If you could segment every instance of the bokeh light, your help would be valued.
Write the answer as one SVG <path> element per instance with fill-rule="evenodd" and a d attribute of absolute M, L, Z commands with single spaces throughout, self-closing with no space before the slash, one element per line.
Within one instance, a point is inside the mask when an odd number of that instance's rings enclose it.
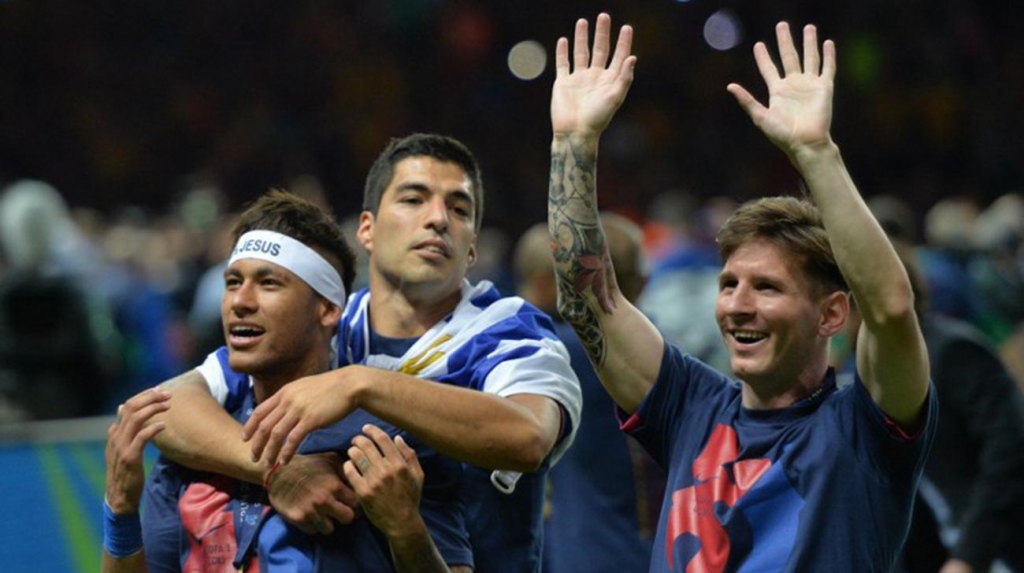
<path fill-rule="evenodd" d="M 704 27 L 704 38 L 708 45 L 717 50 L 724 51 L 735 47 L 742 41 L 742 27 L 735 13 L 729 10 L 719 10 L 711 15 L 706 21 Z"/>
<path fill-rule="evenodd" d="M 529 81 L 537 78 L 545 71 L 547 60 L 547 54 L 544 48 L 539 42 L 532 40 L 525 40 L 516 44 L 510 51 L 508 57 L 508 66 L 513 75 L 519 79 Z"/>

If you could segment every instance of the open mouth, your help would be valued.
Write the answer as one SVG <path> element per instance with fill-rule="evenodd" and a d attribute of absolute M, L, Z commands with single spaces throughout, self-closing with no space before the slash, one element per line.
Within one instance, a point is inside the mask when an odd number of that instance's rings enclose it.
<path fill-rule="evenodd" d="M 246 325 L 230 326 L 229 333 L 229 343 L 234 348 L 243 348 L 255 344 L 264 333 L 264 329 L 254 326 Z"/>
<path fill-rule="evenodd" d="M 749 344 L 755 344 L 768 338 L 768 334 L 761 332 L 745 330 L 736 330 L 731 333 L 733 338 L 737 343 L 746 345 Z"/>

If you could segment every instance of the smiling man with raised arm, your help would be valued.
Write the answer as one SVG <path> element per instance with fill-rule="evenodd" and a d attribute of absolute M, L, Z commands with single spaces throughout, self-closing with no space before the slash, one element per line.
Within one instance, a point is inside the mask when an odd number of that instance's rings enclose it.
<path fill-rule="evenodd" d="M 815 27 L 805 27 L 802 62 L 785 22 L 776 28 L 782 70 L 777 69 L 763 43 L 754 45 L 755 60 L 770 94 L 767 108 L 736 83 L 727 88 L 766 136 L 785 152 L 806 182 L 811 200 L 774 196 L 743 205 L 724 225 L 717 238 L 723 263 L 715 312 L 737 382 L 671 346 L 618 289 L 599 220 L 595 186 L 598 138 L 626 96 L 637 60 L 629 54 L 633 29 L 623 26 L 610 62 L 610 17 L 600 15 L 590 54 L 587 21 L 577 22 L 570 66 L 569 41 L 559 39 L 551 111 L 553 132 L 549 217 L 560 290 L 559 309 L 581 337 L 604 385 L 619 407 L 624 430 L 638 438 L 670 474 L 650 571 L 890 571 L 907 532 L 912 501 L 934 431 L 937 406 L 930 385 L 926 351 L 914 311 L 910 283 L 892 247 L 853 184 L 830 133 L 835 47 L 827 40 L 820 52 Z M 856 383 L 838 390 L 828 363 L 829 340 L 847 320 L 851 294 L 866 317 L 858 335 Z"/>

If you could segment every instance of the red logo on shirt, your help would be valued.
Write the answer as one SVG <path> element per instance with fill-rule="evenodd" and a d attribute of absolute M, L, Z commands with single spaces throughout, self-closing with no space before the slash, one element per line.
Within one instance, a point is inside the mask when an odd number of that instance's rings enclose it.
<path fill-rule="evenodd" d="M 690 573 L 717 573 L 723 571 L 729 558 L 730 545 L 727 533 L 715 514 L 714 507 L 719 502 L 730 508 L 758 481 L 771 466 L 771 461 L 767 459 L 736 460 L 738 456 L 738 439 L 734 429 L 722 424 L 717 424 L 708 443 L 693 464 L 694 485 L 675 491 L 672 495 L 672 505 L 668 518 L 667 552 L 669 565 L 674 571 L 674 544 L 679 537 L 685 534 L 693 535 L 700 543 L 699 550 L 686 565 L 685 572 Z"/>

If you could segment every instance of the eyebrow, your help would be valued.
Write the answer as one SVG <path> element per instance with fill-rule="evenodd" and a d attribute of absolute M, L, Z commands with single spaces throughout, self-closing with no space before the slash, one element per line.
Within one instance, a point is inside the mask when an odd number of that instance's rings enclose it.
<path fill-rule="evenodd" d="M 425 183 L 415 181 L 410 181 L 398 185 L 395 192 L 414 191 L 422 193 L 427 193 L 432 191 Z M 475 207 L 475 203 L 473 195 L 464 189 L 457 188 L 446 192 L 447 195 L 454 196 L 457 200 L 466 201 Z"/>

